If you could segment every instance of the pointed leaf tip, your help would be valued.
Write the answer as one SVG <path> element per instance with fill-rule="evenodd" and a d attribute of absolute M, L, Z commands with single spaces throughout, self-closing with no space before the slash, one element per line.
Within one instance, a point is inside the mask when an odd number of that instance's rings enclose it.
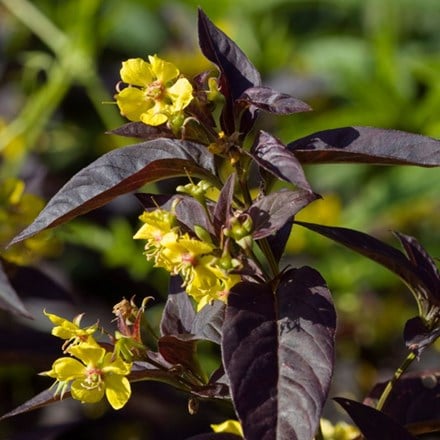
<path fill-rule="evenodd" d="M 118 196 L 134 191 L 146 183 L 183 175 L 193 175 L 209 179 L 213 177 L 215 171 L 213 155 L 209 153 L 205 146 L 197 143 L 172 139 L 159 138 L 134 145 L 118 149 L 105 154 L 73 176 L 52 198 L 31 225 L 14 238 L 9 245 L 14 244 L 32 236 L 45 229 L 56 226 L 99 207 L 104 205 Z"/>

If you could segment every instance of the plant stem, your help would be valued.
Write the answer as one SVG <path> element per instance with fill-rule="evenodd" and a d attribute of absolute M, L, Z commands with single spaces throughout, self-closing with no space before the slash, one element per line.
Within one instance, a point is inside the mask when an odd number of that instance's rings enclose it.
<path fill-rule="evenodd" d="M 380 411 L 383 407 L 391 392 L 395 384 L 413 361 L 416 359 L 416 355 L 412 350 L 405 359 L 401 365 L 395 372 L 392 379 L 388 382 L 384 390 L 381 395 L 377 404 L 376 409 Z"/>

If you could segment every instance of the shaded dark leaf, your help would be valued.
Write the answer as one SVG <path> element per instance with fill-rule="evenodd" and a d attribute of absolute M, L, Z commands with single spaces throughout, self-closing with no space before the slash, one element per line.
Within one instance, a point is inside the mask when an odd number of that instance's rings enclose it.
<path fill-rule="evenodd" d="M 269 87 L 263 87 L 251 87 L 244 92 L 239 99 L 239 101 L 249 105 L 253 105 L 261 110 L 272 113 L 282 115 L 294 114 L 295 113 L 311 111 L 312 110 L 310 106 L 301 100 L 295 98 L 290 95 L 278 92 Z"/>
<path fill-rule="evenodd" d="M 275 233 L 279 230 L 297 213 L 303 208 L 317 198 L 315 194 L 305 190 L 300 189 L 295 191 L 284 189 L 279 191 L 262 197 L 254 202 L 246 212 L 251 216 L 253 223 L 253 239 L 260 239 Z"/>
<path fill-rule="evenodd" d="M 27 311 L 23 303 L 18 296 L 15 290 L 11 284 L 4 270 L 3 263 L 0 259 L 0 308 L 7 311 L 17 315 L 32 319 L 32 315 Z"/>
<path fill-rule="evenodd" d="M 439 337 L 440 333 L 440 327 L 434 327 L 433 329 L 429 329 L 426 325 L 422 318 L 418 317 L 414 317 L 406 322 L 404 329 L 404 337 L 405 343 L 409 350 L 414 352 L 419 357 L 424 350 L 430 345 Z"/>
<path fill-rule="evenodd" d="M 355 126 L 327 130 L 318 132 L 289 143 L 288 147 L 302 163 L 336 163 L 347 162 L 381 164 L 403 164 L 430 167 L 440 165 L 440 141 L 429 137 L 400 131 L 368 127 Z"/>
<path fill-rule="evenodd" d="M 253 157 L 259 165 L 271 173 L 278 178 L 291 183 L 305 190 L 312 191 L 311 187 L 305 176 L 304 172 L 300 163 L 296 158 L 286 147 L 282 142 L 266 132 L 260 131 L 259 135 L 256 139 L 251 151 Z"/>
<path fill-rule="evenodd" d="M 327 237 L 379 263 L 393 272 L 401 278 L 413 293 L 421 311 L 423 317 L 428 322 L 434 322 L 438 316 L 440 304 L 440 281 L 435 279 L 438 275 L 438 271 L 432 267 L 432 259 L 423 260 L 422 257 L 425 251 L 421 251 L 422 247 L 417 242 L 417 248 L 419 248 L 417 260 L 410 260 L 399 250 L 367 234 L 361 232 L 346 228 L 326 226 L 303 222 L 295 221 L 295 223 Z M 415 239 L 411 238 L 412 246 L 415 246 Z M 408 236 L 404 239 L 408 242 Z"/>
<path fill-rule="evenodd" d="M 54 389 L 50 388 L 45 390 L 18 407 L 2 416 L 0 419 L 1 420 L 21 414 L 40 408 L 61 400 L 58 396 L 54 397 Z M 63 399 L 70 397 L 70 392 L 66 391 L 64 395 Z"/>
<path fill-rule="evenodd" d="M 217 344 L 221 344 L 221 337 L 225 311 L 225 303 L 221 301 L 213 301 L 212 303 L 204 306 L 196 315 L 191 328 L 191 332 L 197 339 L 208 340 Z"/>
<path fill-rule="evenodd" d="M 259 73 L 241 49 L 231 39 L 212 23 L 203 11 L 199 8 L 198 21 L 199 45 L 202 52 L 206 58 L 212 62 L 219 68 L 223 78 L 221 84 L 223 94 L 229 92 L 233 100 L 238 99 L 244 91 L 250 88 L 261 84 L 261 78 Z M 222 88 L 227 87 L 227 92 Z"/>
<path fill-rule="evenodd" d="M 130 382 L 149 381 L 151 380 L 166 383 L 181 389 L 178 379 L 175 374 L 171 371 L 164 369 L 159 369 L 153 365 L 148 362 L 143 362 L 139 361 L 133 363 L 131 371 L 128 377 Z M 160 354 L 154 353 L 155 357 L 150 351 L 150 357 L 155 359 L 154 360 L 162 365 L 167 368 L 171 368 L 172 364 L 167 363 Z"/>
<path fill-rule="evenodd" d="M 60 300 L 73 302 L 72 294 L 63 286 L 54 279 L 39 269 L 31 266 L 22 266 L 14 268 L 13 274 L 11 276 L 10 282 L 20 298 L 24 298 L 35 297 L 39 298 Z M 34 288 L 38 285 L 38 289 Z"/>
<path fill-rule="evenodd" d="M 396 422 L 389 416 L 371 407 L 349 399 L 343 398 L 334 398 L 347 412 L 367 440 L 389 440 L 393 439 L 404 440 L 415 440 L 415 438 L 402 426 Z"/>
<path fill-rule="evenodd" d="M 169 335 L 166 335 L 159 338 L 158 345 L 159 352 L 167 362 L 173 365 L 182 365 L 187 369 L 194 372 L 195 374 L 199 374 L 198 364 L 196 358 L 196 340 L 184 340 L 181 338 Z"/>
<path fill-rule="evenodd" d="M 160 326 L 161 335 L 169 335 L 190 334 L 195 316 L 195 311 L 186 291 L 182 287 L 182 279 L 178 276 L 172 276 L 170 279 L 169 290 L 167 300 L 162 315 Z"/>
<path fill-rule="evenodd" d="M 107 134 L 114 134 L 116 135 L 143 139 L 147 140 L 151 140 L 159 138 L 176 138 L 172 131 L 165 125 L 155 126 L 147 125 L 142 122 L 131 122 L 123 125 L 115 129 L 108 131 Z"/>
<path fill-rule="evenodd" d="M 336 317 L 330 294 L 321 275 L 311 268 L 304 267 L 285 272 L 275 293 L 269 285 L 245 282 L 240 283 L 232 288 L 228 300 L 222 338 L 223 363 L 230 380 L 232 397 L 237 414 L 242 424 L 246 439 L 251 440 L 300 440 L 313 438 L 329 388 L 334 362 L 334 340 L 336 324 Z"/>
<path fill-rule="evenodd" d="M 284 253 L 286 245 L 290 236 L 291 231 L 293 224 L 293 217 L 289 220 L 274 234 L 276 235 L 271 235 L 266 238 L 270 247 L 273 255 L 276 261 L 279 262 Z"/>
<path fill-rule="evenodd" d="M 406 425 L 436 420 L 440 420 L 440 371 L 424 371 L 404 374 L 400 378 L 393 386 L 393 390 L 389 395 L 382 410 L 389 416 L 402 425 Z M 383 382 L 375 385 L 364 401 L 364 404 L 372 406 L 376 405 L 388 382 Z"/>
<path fill-rule="evenodd" d="M 53 227 L 101 206 L 118 196 L 135 190 L 146 183 L 182 175 L 192 175 L 209 178 L 215 172 L 214 167 L 213 157 L 203 145 L 184 141 L 165 139 L 157 139 L 139 144 L 115 150 L 104 155 L 76 174 L 60 189 L 36 218 L 33 223 L 12 240 L 11 244 L 21 241 L 47 228 Z"/>
<path fill-rule="evenodd" d="M 432 302 L 440 305 L 440 273 L 433 259 L 415 238 L 395 231 L 394 233 L 402 244 L 409 259 L 413 266 L 417 268 L 422 279 L 432 297 Z"/>

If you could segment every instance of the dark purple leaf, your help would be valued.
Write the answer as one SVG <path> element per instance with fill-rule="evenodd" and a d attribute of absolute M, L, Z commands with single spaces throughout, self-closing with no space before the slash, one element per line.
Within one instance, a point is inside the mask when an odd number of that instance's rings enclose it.
<path fill-rule="evenodd" d="M 394 233 L 400 241 L 412 265 L 417 268 L 418 272 L 424 283 L 427 287 L 430 294 L 433 296 L 432 301 L 439 305 L 440 305 L 440 273 L 434 261 L 431 257 L 415 238 L 398 232 Z"/>
<path fill-rule="evenodd" d="M 431 167 L 440 165 L 440 141 L 430 137 L 394 130 L 355 126 L 327 130 L 315 133 L 292 142 L 288 145 L 288 149 L 294 152 L 296 157 L 304 164 L 309 163 L 335 163 L 348 162 L 382 164 L 404 164 Z"/>
<path fill-rule="evenodd" d="M 249 105 L 253 105 L 261 110 L 272 113 L 282 115 L 294 114 L 295 113 L 311 111 L 311 107 L 306 103 L 287 94 L 281 93 L 278 92 L 269 87 L 263 87 L 251 87 L 244 92 L 239 99 L 239 101 Z"/>
<path fill-rule="evenodd" d="M 225 309 L 225 303 L 221 301 L 213 301 L 212 303 L 204 306 L 196 315 L 191 328 L 191 333 L 198 339 L 210 341 L 220 345 L 221 341 L 222 328 L 224 319 Z"/>
<path fill-rule="evenodd" d="M 182 388 L 176 375 L 171 371 L 168 370 L 173 366 L 164 360 L 160 354 L 154 353 L 150 353 L 150 358 L 154 357 L 156 362 L 161 364 L 164 368 L 159 369 L 148 362 L 139 361 L 133 363 L 131 371 L 128 377 L 130 382 L 148 381 L 152 380 L 167 383 L 176 387 L 177 388 Z"/>
<path fill-rule="evenodd" d="M 406 322 L 404 329 L 404 337 L 405 343 L 409 350 L 415 352 L 418 357 L 420 356 L 422 352 L 438 338 L 440 334 L 440 328 L 438 325 L 431 329 L 427 327 L 427 326 L 423 319 L 419 317 L 414 317 Z"/>
<path fill-rule="evenodd" d="M 27 311 L 23 303 L 18 296 L 15 290 L 11 284 L 4 270 L 3 265 L 0 259 L 0 308 L 14 314 L 19 315 L 32 319 L 32 315 Z"/>
<path fill-rule="evenodd" d="M 315 194 L 305 190 L 300 189 L 295 191 L 284 189 L 279 191 L 262 197 L 254 202 L 247 211 L 253 221 L 253 239 L 260 239 L 269 236 L 282 228 L 293 216 L 318 197 Z"/>
<path fill-rule="evenodd" d="M 130 122 L 108 132 L 106 133 L 122 136 L 145 139 L 146 140 L 151 140 L 159 138 L 176 138 L 172 131 L 165 125 L 155 126 L 147 125 L 142 122 Z"/>
<path fill-rule="evenodd" d="M 200 48 L 205 57 L 216 65 L 220 70 L 225 81 L 226 82 L 221 84 L 222 88 L 226 86 L 233 100 L 238 99 L 248 88 L 261 85 L 261 78 L 259 73 L 247 57 L 234 41 L 232 40 L 213 24 L 203 11 L 199 9 L 198 21 L 199 43 Z"/>
<path fill-rule="evenodd" d="M 219 237 L 220 232 L 223 227 L 228 224 L 228 220 L 231 214 L 231 209 L 236 179 L 236 174 L 232 173 L 228 178 L 222 189 L 217 202 L 215 206 L 214 213 L 214 225 Z"/>
<path fill-rule="evenodd" d="M 300 440 L 313 438 L 318 424 L 331 380 L 334 361 L 334 344 L 336 317 L 330 294 L 324 281 L 317 271 L 308 267 L 298 269 L 291 269 L 284 273 L 275 292 L 266 284 L 243 282 L 233 287 L 228 298 L 222 341 L 223 363 L 231 384 L 232 397 L 237 414 L 242 424 L 246 440 Z"/>
<path fill-rule="evenodd" d="M 260 131 L 259 135 L 255 141 L 251 151 L 252 156 L 259 165 L 271 173 L 276 177 L 291 183 L 305 190 L 312 191 L 311 187 L 305 176 L 304 172 L 300 163 L 296 158 L 286 147 L 282 142 L 266 132 Z"/>
<path fill-rule="evenodd" d="M 71 292 L 68 291 L 65 286 L 61 285 L 53 278 L 38 268 L 27 266 L 16 266 L 14 269 L 10 279 L 10 282 L 20 298 L 30 298 L 34 297 L 55 300 L 61 300 L 73 303 L 74 301 Z M 38 285 L 38 289 L 34 289 L 36 285 Z"/>
<path fill-rule="evenodd" d="M 173 365 L 180 365 L 191 371 L 197 375 L 200 375 L 200 372 L 196 355 L 196 341 L 191 339 L 190 335 L 185 341 L 182 337 L 178 337 L 167 335 L 159 338 L 158 345 L 159 352 L 167 362 Z"/>
<path fill-rule="evenodd" d="M 293 218 L 285 223 L 274 235 L 267 236 L 267 240 L 270 247 L 273 255 L 276 261 L 279 262 L 284 253 L 286 245 L 290 236 L 291 231 L 293 224 Z"/>
<path fill-rule="evenodd" d="M 416 440 L 405 428 L 396 422 L 389 416 L 371 407 L 349 399 L 343 398 L 334 398 L 347 412 L 363 434 L 366 440 L 389 440 L 393 439 L 400 440 Z"/>
<path fill-rule="evenodd" d="M 18 407 L 2 416 L 0 419 L 1 420 L 21 414 L 43 407 L 56 402 L 60 401 L 59 396 L 54 397 L 54 389 L 50 388 L 45 390 Z M 63 398 L 70 397 L 70 391 L 66 391 Z"/>
<path fill-rule="evenodd" d="M 436 321 L 438 317 L 440 304 L 440 281 L 434 279 L 439 274 L 432 268 L 432 259 L 422 260 L 423 251 L 421 245 L 417 244 L 419 249 L 417 261 L 407 259 L 405 255 L 397 249 L 367 234 L 346 228 L 319 225 L 310 223 L 296 221 L 294 222 L 335 241 L 377 262 L 396 274 L 401 278 L 413 293 L 421 311 L 423 318 L 430 323 Z M 403 240 L 408 242 L 408 237 Z M 412 246 L 415 246 L 414 241 Z"/>
<path fill-rule="evenodd" d="M 414 372 L 405 374 L 396 382 L 383 407 L 383 412 L 402 425 L 406 425 L 436 420 L 440 420 L 440 371 L 424 371 L 422 372 Z M 383 382 L 375 385 L 363 403 L 371 406 L 376 405 L 388 382 Z"/>
<path fill-rule="evenodd" d="M 182 279 L 178 276 L 172 276 L 170 279 L 169 291 L 166 303 L 162 315 L 160 326 L 160 331 L 162 336 L 167 335 L 190 334 L 195 315 L 195 311 L 186 291 L 182 287 Z"/>
<path fill-rule="evenodd" d="M 233 40 L 232 40 L 211 22 L 201 9 L 199 9 L 198 23 L 199 45 L 203 54 L 219 68 L 221 74 L 219 79 L 220 91 L 226 97 L 226 102 L 222 112 L 221 123 L 223 130 L 228 134 L 232 134 L 236 129 L 245 134 L 249 131 L 255 118 L 255 106 L 242 114 L 239 128 L 235 128 L 235 117 L 234 112 L 235 106 L 235 102 L 242 94 L 246 90 L 252 87 L 261 85 L 261 78 L 259 73 L 250 61 Z"/>
<path fill-rule="evenodd" d="M 32 224 L 14 238 L 10 244 L 16 243 L 36 234 L 42 230 L 56 226 L 103 205 L 118 196 L 135 190 L 146 183 L 182 175 L 191 175 L 210 178 L 215 171 L 212 154 L 202 145 L 185 141 L 166 139 L 158 139 L 115 150 L 104 155 L 85 168 L 80 171 L 69 180 L 48 203 Z"/>

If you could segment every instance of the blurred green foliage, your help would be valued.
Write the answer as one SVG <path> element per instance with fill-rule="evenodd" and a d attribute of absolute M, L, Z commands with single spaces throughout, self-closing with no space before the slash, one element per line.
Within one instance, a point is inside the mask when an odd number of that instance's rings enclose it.
<path fill-rule="evenodd" d="M 14 159 L 1 162 L 1 176 L 22 177 L 36 193 L 47 199 L 75 172 L 107 150 L 128 144 L 131 140 L 103 134 L 124 123 L 112 101 L 121 61 L 131 57 L 142 57 L 156 53 L 178 65 L 184 73 L 195 74 L 210 67 L 197 48 L 196 9 L 200 5 L 216 24 L 235 40 L 262 73 L 264 83 L 307 101 L 315 112 L 280 118 L 261 117 L 258 128 L 270 129 L 286 142 L 319 130 L 350 125 L 365 125 L 405 130 L 440 138 L 440 3 L 436 0 L 241 0 L 185 0 L 177 1 L 147 0 L 0 0 L 0 117 L 4 126 L 0 130 L 0 150 L 5 158 L 8 151 L 15 151 Z M 320 270 L 334 294 L 340 317 L 339 356 L 356 360 L 357 384 L 364 392 L 375 380 L 376 370 L 404 347 L 400 336 L 405 320 L 416 314 L 416 307 L 406 289 L 391 273 L 297 226 L 293 230 L 286 262 L 296 264 L 308 263 Z M 390 231 L 397 230 L 416 236 L 433 256 L 440 256 L 440 177 L 438 169 L 331 165 L 305 169 L 314 189 L 325 198 L 309 207 L 299 217 L 306 220 L 361 229 L 397 246 Z M 75 309 L 79 312 L 113 304 L 123 296 L 155 294 L 158 303 L 150 314 L 157 323 L 167 277 L 144 260 L 139 244 L 132 240 L 141 207 L 132 199 L 125 197 L 56 231 L 66 247 L 62 256 L 45 262 L 68 279 L 76 295 Z M 3 412 L 20 403 L 8 395 Z M 44 300 L 39 308 L 51 306 Z"/>

